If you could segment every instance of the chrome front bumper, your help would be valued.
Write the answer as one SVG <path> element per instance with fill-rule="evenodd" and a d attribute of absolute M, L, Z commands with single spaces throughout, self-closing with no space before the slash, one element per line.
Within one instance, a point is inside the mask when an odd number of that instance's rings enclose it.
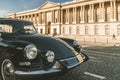
<path fill-rule="evenodd" d="M 48 74 L 61 72 L 60 65 L 59 61 L 58 63 L 57 61 L 52 68 L 48 70 L 43 70 L 29 71 L 20 71 L 18 70 L 14 72 L 16 75 L 24 76 L 31 75 L 41 75 Z"/>
<path fill-rule="evenodd" d="M 16 76 L 17 75 L 23 76 L 34 75 L 43 75 L 48 74 L 57 73 L 62 71 L 66 69 L 68 70 L 75 67 L 76 66 L 78 66 L 81 62 L 82 64 L 83 60 L 81 56 L 79 55 L 76 56 L 71 58 L 69 58 L 58 61 L 57 60 L 53 67 L 48 70 L 43 70 L 29 71 L 17 71 L 19 70 L 15 71 Z"/>

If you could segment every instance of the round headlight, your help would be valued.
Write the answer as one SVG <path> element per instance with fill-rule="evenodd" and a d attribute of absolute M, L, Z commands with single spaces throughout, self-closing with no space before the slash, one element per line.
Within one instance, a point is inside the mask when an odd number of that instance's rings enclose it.
<path fill-rule="evenodd" d="M 37 55 L 37 49 L 35 45 L 31 44 L 30 44 L 26 46 L 25 49 L 25 54 L 26 52 L 25 56 L 29 59 L 35 59 Z"/>
<path fill-rule="evenodd" d="M 53 51 L 47 51 L 47 53 L 45 55 L 47 59 L 48 62 L 53 62 L 55 57 L 55 55 Z"/>

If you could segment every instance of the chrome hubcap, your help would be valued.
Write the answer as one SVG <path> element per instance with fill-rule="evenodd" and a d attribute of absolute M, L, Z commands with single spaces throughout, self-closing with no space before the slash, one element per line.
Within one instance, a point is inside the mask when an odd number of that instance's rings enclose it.
<path fill-rule="evenodd" d="M 12 60 L 6 59 L 2 62 L 1 71 L 3 80 L 14 80 L 14 67 L 12 62 L 10 61 Z"/>

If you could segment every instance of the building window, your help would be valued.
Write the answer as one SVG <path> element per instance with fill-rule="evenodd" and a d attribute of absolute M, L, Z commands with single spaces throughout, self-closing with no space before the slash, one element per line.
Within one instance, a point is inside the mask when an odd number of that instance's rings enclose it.
<path fill-rule="evenodd" d="M 95 26 L 94 29 L 94 34 L 97 35 L 98 35 L 98 26 Z"/>
<path fill-rule="evenodd" d="M 120 24 L 117 28 L 117 35 L 120 35 Z"/>
<path fill-rule="evenodd" d="M 88 26 L 85 26 L 85 34 L 88 34 L 89 33 L 89 29 Z"/>
<path fill-rule="evenodd" d="M 109 25 L 105 26 L 105 35 L 109 35 L 109 26 L 107 26 Z"/>

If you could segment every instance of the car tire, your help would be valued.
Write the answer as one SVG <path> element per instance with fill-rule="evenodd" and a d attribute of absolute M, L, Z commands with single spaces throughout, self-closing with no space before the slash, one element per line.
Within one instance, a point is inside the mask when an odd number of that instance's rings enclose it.
<path fill-rule="evenodd" d="M 5 54 L 0 54 L 0 80 L 21 80 L 19 79 L 21 78 L 17 77 L 16 76 L 14 73 L 15 68 L 10 56 L 8 55 L 10 54 L 7 54 L 3 53 Z"/>

